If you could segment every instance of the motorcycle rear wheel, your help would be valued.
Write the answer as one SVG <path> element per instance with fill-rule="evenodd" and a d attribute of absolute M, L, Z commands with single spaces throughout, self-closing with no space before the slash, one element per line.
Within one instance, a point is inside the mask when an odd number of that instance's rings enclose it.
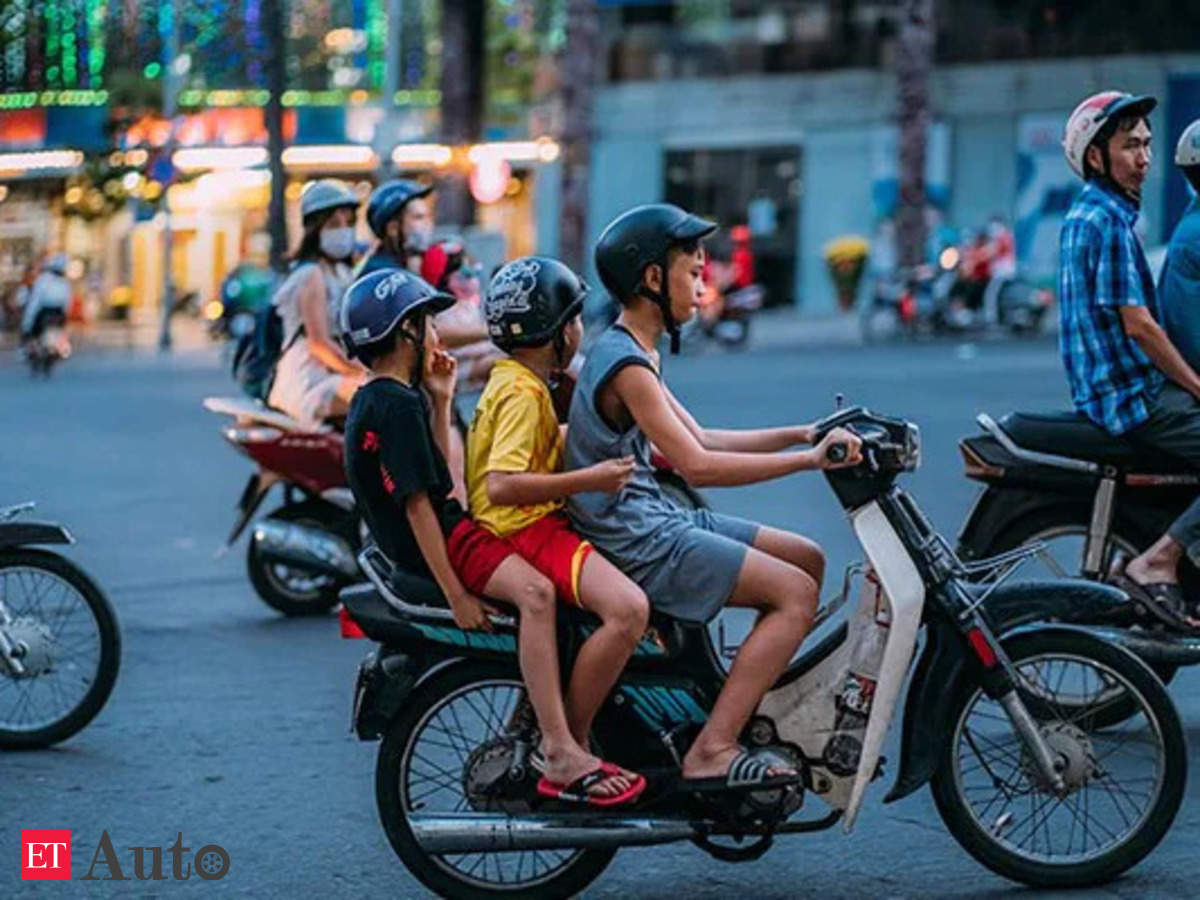
<path fill-rule="evenodd" d="M 440 896 L 474 900 L 559 900 L 577 895 L 605 870 L 616 850 L 533 851 L 501 853 L 429 854 L 419 845 L 407 820 L 411 811 L 448 812 L 472 810 L 471 803 L 463 788 L 464 770 L 473 750 L 496 738 L 525 691 L 518 670 L 468 661 L 443 670 L 413 692 L 383 736 L 376 767 L 376 797 L 379 814 L 390 844 L 411 874 Z M 549 860 L 550 866 L 539 875 L 537 869 Z"/>
<path fill-rule="evenodd" d="M 60 555 L 40 549 L 22 548 L 0 553 L 0 596 L 13 619 L 33 619 L 50 630 L 53 650 L 59 651 L 52 669 L 32 678 L 14 678 L 0 664 L 0 749 L 38 749 L 62 742 L 84 728 L 103 708 L 114 687 L 120 665 L 121 637 L 115 613 L 99 586 L 75 564 Z M 16 696 L 15 710 L 34 711 L 33 696 L 41 679 L 46 679 L 48 701 L 66 704 L 51 721 L 25 724 L 14 722 L 5 727 L 6 711 Z M 96 662 L 86 661 L 82 668 L 68 651 L 85 651 L 95 637 Z M 76 612 L 85 609 L 90 614 L 93 628 L 81 624 L 84 634 L 76 632 Z M 32 595 L 23 603 L 13 598 L 23 589 Z M 75 702 L 72 684 L 83 689 Z M 62 677 L 63 683 L 50 686 L 50 679 Z M 57 603 L 61 607 L 52 613 L 46 606 Z M 63 638 L 69 625 L 74 638 Z"/>
<path fill-rule="evenodd" d="M 1025 633 L 1005 642 L 1007 652 L 1024 681 L 1023 700 L 1062 764 L 1070 792 L 1061 799 L 1039 784 L 1035 768 L 1000 708 L 974 683 L 960 690 L 950 716 L 954 726 L 931 785 L 937 809 L 951 834 L 977 861 L 1004 877 L 1039 888 L 1081 887 L 1107 882 L 1141 861 L 1164 838 L 1178 811 L 1186 782 L 1187 752 L 1181 721 L 1163 686 L 1146 664 L 1127 651 L 1084 632 L 1057 629 Z M 1099 728 L 1084 701 L 1090 683 L 1105 684 L 1117 680 L 1138 708 L 1119 733 Z M 1130 744 L 1154 746 L 1154 760 L 1117 754 Z M 1092 817 L 1092 809 L 1114 811 L 1124 825 L 1105 826 Z M 1065 691 L 1077 699 L 1065 710 L 1051 698 Z M 1107 702 L 1098 689 L 1095 709 Z M 1072 853 L 1077 834 L 1081 848 Z M 1030 693 L 1029 684 L 1041 685 Z"/>
<path fill-rule="evenodd" d="M 1039 577 L 1064 578 L 1081 578 L 1082 548 L 1089 529 L 1090 511 L 1084 504 L 1061 504 L 1022 517 L 1001 531 L 988 547 L 979 554 L 981 558 L 997 554 L 1026 545 L 1045 543 L 1047 548 L 1031 561 L 1038 569 L 1024 574 Z M 1146 534 L 1122 518 L 1115 518 L 1109 540 L 1103 554 L 1102 569 L 1108 570 L 1118 554 L 1131 558 L 1154 541 L 1154 537 Z M 1132 703 L 1128 701 L 1107 705 L 1097 718 L 1102 727 L 1118 724 L 1133 714 Z M 1147 663 L 1164 684 L 1170 683 L 1177 673 L 1179 667 L 1166 663 Z M 1078 547 L 1070 545 L 1071 552 L 1065 550 L 1068 541 L 1079 541 Z"/>
<path fill-rule="evenodd" d="M 288 616 L 311 616 L 327 614 L 338 602 L 338 595 L 345 582 L 331 575 L 310 573 L 296 567 L 265 559 L 261 554 L 254 540 L 249 540 L 247 554 L 247 572 L 256 593 L 267 605 Z M 308 501 L 281 507 L 270 514 L 267 518 L 324 529 L 329 527 L 328 504 L 318 501 Z"/>

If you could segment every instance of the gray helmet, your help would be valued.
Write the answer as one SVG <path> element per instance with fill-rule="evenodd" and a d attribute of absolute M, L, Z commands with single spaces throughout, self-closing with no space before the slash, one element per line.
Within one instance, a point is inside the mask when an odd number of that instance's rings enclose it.
<path fill-rule="evenodd" d="M 717 224 L 698 217 L 672 204 L 658 203 L 635 207 L 617 217 L 603 231 L 594 250 L 594 261 L 602 282 L 619 303 L 637 295 L 645 296 L 659 305 L 667 331 L 671 337 L 671 352 L 678 353 L 679 327 L 671 312 L 665 281 L 655 297 L 643 284 L 643 274 L 649 265 L 659 265 L 666 276 L 668 252 L 671 248 L 704 238 L 717 230 Z"/>
<path fill-rule="evenodd" d="M 307 221 L 310 217 L 318 213 L 341 208 L 357 209 L 360 201 L 357 195 L 349 185 L 339 179 L 321 179 L 306 183 L 301 193 L 300 206 L 302 219 Z"/>

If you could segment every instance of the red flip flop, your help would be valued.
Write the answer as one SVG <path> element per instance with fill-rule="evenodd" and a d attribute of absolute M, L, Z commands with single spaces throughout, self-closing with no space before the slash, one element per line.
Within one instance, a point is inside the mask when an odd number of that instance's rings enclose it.
<path fill-rule="evenodd" d="M 589 793 L 590 788 L 610 778 L 625 775 L 620 768 L 610 762 L 601 762 L 599 767 L 566 785 L 555 783 L 543 776 L 537 783 L 537 791 L 540 796 L 560 801 L 603 808 L 616 806 L 630 803 L 640 796 L 646 786 L 645 778 L 639 774 L 634 777 L 630 786 L 622 793 L 612 796 L 602 796 Z"/>

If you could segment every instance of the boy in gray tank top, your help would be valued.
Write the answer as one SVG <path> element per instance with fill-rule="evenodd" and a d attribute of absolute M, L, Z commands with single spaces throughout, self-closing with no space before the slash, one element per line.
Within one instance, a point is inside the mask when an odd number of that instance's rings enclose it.
<path fill-rule="evenodd" d="M 726 605 L 758 609 L 759 619 L 738 654 L 708 720 L 683 760 L 684 781 L 697 789 L 726 787 L 731 781 L 755 787 L 796 781 L 797 773 L 745 758 L 736 740 L 763 696 L 782 673 L 810 627 L 817 603 L 825 562 L 819 546 L 801 536 L 705 510 L 687 513 L 667 499 L 656 484 L 650 459 L 651 441 L 689 482 L 697 486 L 733 486 L 769 480 L 806 469 L 830 468 L 825 451 L 837 442 L 850 449 L 844 465 L 855 465 L 861 457 L 858 437 L 837 428 L 815 448 L 796 451 L 787 448 L 813 441 L 811 425 L 748 431 L 702 429 L 662 382 L 657 344 L 667 334 L 677 351 L 679 323 L 689 319 L 703 291 L 704 252 L 700 241 L 718 227 L 667 203 L 633 208 L 608 225 L 596 246 L 595 263 L 606 288 L 623 307 L 617 322 L 590 349 L 571 404 L 566 453 L 568 470 L 630 455 L 635 459 L 634 476 L 618 494 L 587 493 L 570 496 L 567 509 L 577 529 L 643 589 L 654 607 L 689 623 L 706 623 Z"/>

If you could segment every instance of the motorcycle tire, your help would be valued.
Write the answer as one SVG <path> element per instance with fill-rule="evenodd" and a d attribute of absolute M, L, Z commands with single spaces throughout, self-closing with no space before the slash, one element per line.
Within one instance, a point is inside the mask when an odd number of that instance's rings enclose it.
<path fill-rule="evenodd" d="M 992 556 L 1044 539 L 1046 535 L 1074 533 L 1084 537 L 1088 532 L 1091 514 L 1090 506 L 1085 502 L 1066 502 L 1035 511 L 1001 527 L 988 542 L 975 553 L 977 559 Z M 1112 524 L 1112 543 L 1115 549 L 1128 548 L 1139 551 L 1153 543 L 1155 537 L 1118 513 Z M 1113 703 L 1097 714 L 1097 720 L 1103 728 L 1116 725 L 1126 720 L 1134 711 L 1132 701 Z M 1178 672 L 1178 666 L 1166 663 L 1147 662 L 1164 685 L 1169 684 Z M 1111 549 L 1106 552 L 1105 566 L 1109 563 L 1108 555 L 1115 551 Z"/>
<path fill-rule="evenodd" d="M 306 588 L 289 584 L 288 574 L 299 569 L 265 559 L 259 551 L 256 542 L 252 539 L 248 542 L 247 559 L 247 572 L 256 593 L 267 605 L 287 616 L 315 616 L 328 614 L 339 601 L 338 594 L 348 582 L 330 575 L 311 575 L 314 584 Z M 306 501 L 276 509 L 266 518 L 324 529 L 329 528 L 331 515 L 346 515 L 342 510 L 322 501 Z"/>
<path fill-rule="evenodd" d="M 467 860 L 484 854 L 428 854 L 418 843 L 407 820 L 408 778 L 426 723 L 435 719 L 451 702 L 475 689 L 484 690 L 496 685 L 524 690 L 518 669 L 472 662 L 457 664 L 436 674 L 405 699 L 401 711 L 385 732 L 376 763 L 376 798 L 379 815 L 391 846 L 411 874 L 437 895 L 465 900 L 558 900 L 578 895 L 604 871 L 617 851 L 605 849 L 584 849 L 576 851 L 555 873 L 535 881 L 509 883 L 487 882 L 489 863 L 484 861 L 482 880 L 456 869 L 450 857 Z M 445 779 L 447 785 L 464 781 L 460 771 Z M 442 726 L 443 744 L 453 738 Z M 492 859 L 505 854 L 489 854 Z"/>
<path fill-rule="evenodd" d="M 1057 629 L 1023 633 L 1004 642 L 1007 654 L 1016 667 L 1026 660 L 1048 655 L 1087 660 L 1103 665 L 1123 680 L 1145 701 L 1144 707 L 1162 739 L 1163 763 L 1159 790 L 1135 829 L 1116 845 L 1074 863 L 1055 864 L 1027 857 L 1005 846 L 996 832 L 1000 826 L 985 828 L 971 810 L 960 784 L 957 750 L 964 742 L 957 739 L 962 721 L 983 689 L 977 684 L 967 684 L 960 689 L 948 717 L 953 731 L 944 745 L 931 787 L 935 803 L 946 827 L 964 849 L 979 862 L 1000 876 L 1038 888 L 1077 888 L 1108 882 L 1138 863 L 1154 849 L 1165 836 L 1175 818 L 1183 798 L 1187 772 L 1187 747 L 1180 717 L 1162 684 L 1146 664 L 1128 651 L 1085 632 Z M 1087 718 L 1072 723 L 1098 730 Z M 1037 721 L 1037 710 L 1028 703 L 1029 711 Z M 1105 756 L 1091 760 L 1096 766 Z"/>
<path fill-rule="evenodd" d="M 78 703 L 58 719 L 36 730 L 19 730 L 0 727 L 0 749 L 35 749 L 47 747 L 67 739 L 83 729 L 101 710 L 111 695 L 119 670 L 121 651 L 121 635 L 114 609 L 98 585 L 78 566 L 58 554 L 36 548 L 21 548 L 0 553 L 0 579 L 6 569 L 23 568 L 40 570 L 66 583 L 83 599 L 94 618 L 98 631 L 100 653 L 94 680 Z M 0 682 L 10 677 L 0 668 Z"/>

